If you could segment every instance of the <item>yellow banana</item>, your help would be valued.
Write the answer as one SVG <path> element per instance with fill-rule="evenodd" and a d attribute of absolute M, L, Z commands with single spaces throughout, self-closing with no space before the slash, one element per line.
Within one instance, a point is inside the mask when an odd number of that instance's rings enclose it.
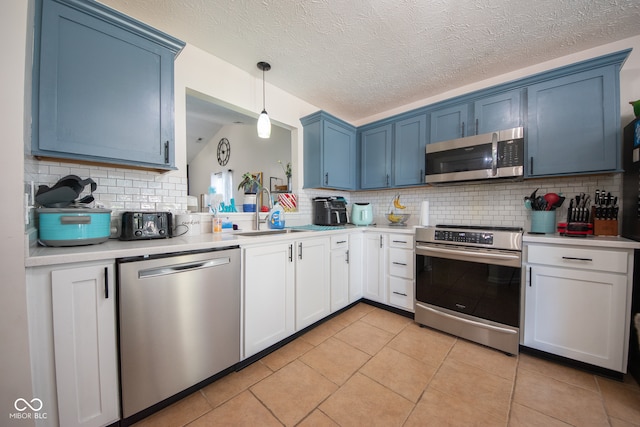
<path fill-rule="evenodd" d="M 397 215 L 395 215 L 391 213 L 391 214 L 388 215 L 388 219 L 392 222 L 399 222 L 401 219 L 401 217 Z"/>
<path fill-rule="evenodd" d="M 394 206 L 398 209 L 406 209 L 406 206 L 402 205 L 399 201 L 400 197 L 399 193 L 394 199 L 393 202 Z"/>

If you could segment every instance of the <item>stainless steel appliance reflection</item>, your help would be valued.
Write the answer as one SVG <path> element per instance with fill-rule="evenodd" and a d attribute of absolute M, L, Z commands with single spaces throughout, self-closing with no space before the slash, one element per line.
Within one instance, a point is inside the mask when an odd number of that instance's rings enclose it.
<path fill-rule="evenodd" d="M 416 274 L 415 321 L 419 323 L 514 355 L 518 353 L 520 325 L 522 229 L 518 228 L 438 225 L 434 227 L 420 227 L 416 229 Z"/>

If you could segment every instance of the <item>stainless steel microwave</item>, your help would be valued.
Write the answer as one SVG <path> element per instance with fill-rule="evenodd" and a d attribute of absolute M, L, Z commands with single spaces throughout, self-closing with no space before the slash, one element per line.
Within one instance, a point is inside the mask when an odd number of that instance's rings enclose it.
<path fill-rule="evenodd" d="M 425 182 L 434 184 L 461 181 L 471 181 L 501 178 L 519 178 L 523 177 L 524 153 L 524 132 L 522 127 L 465 137 L 458 139 L 428 144 L 426 148 L 426 173 Z"/>

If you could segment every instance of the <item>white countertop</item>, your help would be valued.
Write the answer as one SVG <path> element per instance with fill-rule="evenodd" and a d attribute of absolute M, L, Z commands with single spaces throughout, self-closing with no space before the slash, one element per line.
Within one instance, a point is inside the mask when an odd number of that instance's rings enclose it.
<path fill-rule="evenodd" d="M 572 237 L 562 236 L 559 234 L 547 234 L 543 235 L 537 234 L 530 234 L 525 232 L 523 236 L 523 243 L 535 243 L 580 246 L 599 247 L 626 249 L 640 249 L 640 242 L 635 241 L 618 236 L 598 236 Z"/>
<path fill-rule="evenodd" d="M 35 244 L 31 245 L 25 260 L 25 267 L 32 267 L 104 260 L 128 257 L 174 253 L 178 252 L 210 249 L 268 243 L 299 238 L 306 238 L 321 234 L 326 235 L 370 231 L 390 232 L 405 234 L 414 234 L 415 227 L 411 226 L 403 227 L 381 226 L 348 226 L 342 229 L 335 229 L 323 231 L 300 231 L 270 235 L 250 236 L 242 236 L 235 233 L 252 233 L 244 230 L 233 232 L 209 233 L 193 236 L 185 236 L 166 239 L 160 239 L 129 241 L 121 241 L 113 238 L 101 244 L 67 247 L 45 247 Z"/>

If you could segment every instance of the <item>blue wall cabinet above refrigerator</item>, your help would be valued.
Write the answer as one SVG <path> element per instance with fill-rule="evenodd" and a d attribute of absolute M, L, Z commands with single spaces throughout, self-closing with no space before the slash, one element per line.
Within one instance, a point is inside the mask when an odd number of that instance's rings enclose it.
<path fill-rule="evenodd" d="M 360 173 L 360 189 L 389 188 L 392 184 L 391 179 L 392 145 L 393 137 L 391 123 L 363 131 L 360 135 L 361 164 Z"/>
<path fill-rule="evenodd" d="M 184 43 L 93 1 L 79 0 L 40 0 L 37 15 L 34 67 L 33 130 L 32 154 L 36 156 L 74 159 L 161 169 L 175 169 L 174 148 L 174 109 L 173 78 L 174 60 Z"/>
<path fill-rule="evenodd" d="M 304 188 L 324 188 L 352 190 L 356 189 L 356 169 L 357 165 L 356 150 L 356 128 L 349 124 L 323 111 L 320 111 L 300 119 L 303 126 L 304 150 Z"/>
<path fill-rule="evenodd" d="M 516 89 L 505 92 L 497 93 L 491 90 L 492 94 L 475 99 L 464 96 L 456 99 L 465 101 L 452 104 L 447 101 L 430 113 L 430 143 L 444 141 L 474 135 L 492 132 L 522 126 L 521 89 Z"/>
<path fill-rule="evenodd" d="M 528 89 L 528 122 L 525 133 L 527 139 L 526 150 L 526 177 L 618 171 L 620 161 L 619 85 L 618 81 L 619 65 L 608 66 L 584 71 L 531 85 Z"/>

